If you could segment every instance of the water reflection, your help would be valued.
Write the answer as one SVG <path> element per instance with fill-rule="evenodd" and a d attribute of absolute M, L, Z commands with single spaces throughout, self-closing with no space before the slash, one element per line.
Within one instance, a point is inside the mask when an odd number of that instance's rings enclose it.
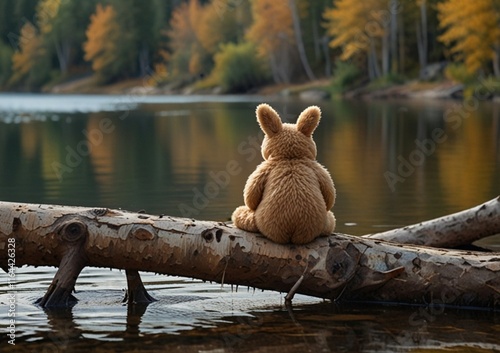
<path fill-rule="evenodd" d="M 49 330 L 30 343 L 30 349 L 39 350 L 85 352 L 91 347 L 99 346 L 102 351 L 167 351 L 198 352 L 202 351 L 219 352 L 272 352 L 276 351 L 299 352 L 362 352 L 389 351 L 408 352 L 416 349 L 439 350 L 451 350 L 458 352 L 468 352 L 472 349 L 495 351 L 500 349 L 497 338 L 500 331 L 500 322 L 494 313 L 462 310 L 438 307 L 399 307 L 362 305 L 350 306 L 336 306 L 326 303 L 295 306 L 292 313 L 284 309 L 254 311 L 244 315 L 232 315 L 213 320 L 206 326 L 201 325 L 178 331 L 176 335 L 148 330 L 148 323 L 151 319 L 147 309 L 163 305 L 154 302 L 148 306 L 132 307 L 126 311 L 126 319 L 117 321 L 107 335 L 98 334 L 104 330 L 96 327 L 93 320 L 103 320 L 103 318 L 84 317 L 80 314 L 74 314 L 75 309 L 46 310 Z M 160 316 L 156 316 L 156 327 L 164 326 Z M 100 308 L 106 312 L 111 308 Z"/>
<path fill-rule="evenodd" d="M 53 346 L 51 350 L 56 351 L 68 349 L 66 348 L 82 337 L 82 330 L 75 324 L 73 314 L 71 308 L 59 308 L 57 309 L 44 309 L 44 311 L 47 316 L 47 323 L 50 330 L 47 335 L 47 337 L 51 342 Z"/>
<path fill-rule="evenodd" d="M 183 102 L 162 97 L 132 104 L 127 111 L 74 110 L 24 113 L 17 118 L 12 112 L 0 111 L 0 200 L 119 208 L 215 220 L 227 220 L 234 208 L 242 203 L 242 192 L 247 177 L 261 160 L 259 143 L 262 137 L 254 115 L 256 99 L 199 100 L 182 97 Z M 332 307 L 314 298 L 299 297 L 292 317 L 282 306 L 281 293 L 238 291 L 196 281 L 156 276 L 145 277 L 145 286 L 158 301 L 146 307 L 128 308 L 120 304 L 125 280 L 114 271 L 85 268 L 77 283 L 79 303 L 70 311 L 45 312 L 32 304 L 48 288 L 54 272 L 46 269 L 21 269 L 18 278 L 19 340 L 30 344 L 30 350 L 63 351 L 67 349 L 76 352 L 97 348 L 103 351 L 211 351 L 215 352 L 252 351 L 409 351 L 416 348 L 441 349 L 452 346 L 455 351 L 466 351 L 471 347 L 498 350 L 499 321 L 495 314 L 472 311 L 456 311 L 450 308 Z M 440 216 L 479 204 L 500 194 L 500 104 L 482 103 L 461 120 L 446 118 L 446 111 L 458 103 L 437 101 L 425 102 L 321 102 L 323 118 L 315 134 L 318 150 L 318 160 L 331 171 L 338 193 L 338 201 L 334 208 L 340 232 L 355 234 L 371 233 Z M 270 103 L 290 122 L 307 106 L 304 102 L 278 99 Z M 500 240 L 494 239 L 489 245 L 500 250 Z M 6 291 L 0 291 L 0 302 L 6 303 Z"/>
<path fill-rule="evenodd" d="M 36 119 L 18 124 L 2 124 L 0 131 L 0 164 L 5 167 L 0 171 L 0 200 L 112 207 L 216 220 L 227 220 L 234 208 L 242 203 L 242 190 L 247 177 L 261 160 L 259 145 L 262 136 L 254 117 L 255 101 L 220 102 L 210 102 L 141 104 L 135 111 L 118 112 L 60 113 L 61 119 L 42 121 Z M 446 118 L 446 112 L 458 104 L 451 102 L 356 102 L 322 102 L 323 118 L 315 135 L 318 148 L 318 158 L 332 173 L 339 196 L 334 210 L 339 220 L 339 231 L 361 234 L 415 222 L 470 207 L 499 195 L 498 181 L 500 177 L 500 125 L 498 104 L 484 103 L 461 120 Z M 285 119 L 293 121 L 306 105 L 302 102 L 282 100 L 272 103 Z"/>

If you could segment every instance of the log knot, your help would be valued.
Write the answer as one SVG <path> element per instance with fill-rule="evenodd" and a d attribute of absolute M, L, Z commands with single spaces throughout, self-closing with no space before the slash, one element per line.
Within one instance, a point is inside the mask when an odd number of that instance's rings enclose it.
<path fill-rule="evenodd" d="M 58 230 L 58 234 L 65 240 L 69 242 L 75 242 L 83 239 L 87 237 L 88 232 L 87 225 L 79 220 L 72 219 L 63 223 Z"/>
<path fill-rule="evenodd" d="M 152 240 L 157 236 L 156 231 L 152 226 L 146 225 L 134 225 L 131 230 L 130 233 L 131 236 L 139 240 Z"/>
<path fill-rule="evenodd" d="M 356 258 L 357 260 L 358 255 L 350 249 L 344 249 L 340 247 L 331 247 L 328 252 L 326 260 L 326 268 L 330 275 L 338 281 L 345 281 L 352 276 L 355 271 L 357 264 Z"/>
<path fill-rule="evenodd" d="M 106 208 L 96 208 L 91 210 L 91 213 L 96 216 L 104 216 L 108 213 L 108 209 Z"/>
<path fill-rule="evenodd" d="M 211 242 L 215 239 L 218 243 L 219 241 L 220 243 L 223 232 L 223 230 L 219 228 L 215 227 L 207 229 L 206 229 L 202 231 L 201 235 L 205 241 L 210 242 Z"/>
<path fill-rule="evenodd" d="M 20 218 L 15 217 L 13 220 L 12 227 L 12 232 L 14 233 L 19 230 L 22 226 L 22 222 L 21 222 Z"/>

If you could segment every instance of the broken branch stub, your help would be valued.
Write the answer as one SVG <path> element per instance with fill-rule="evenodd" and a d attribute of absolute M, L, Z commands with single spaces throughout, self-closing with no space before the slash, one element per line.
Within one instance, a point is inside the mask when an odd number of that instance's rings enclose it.
<path fill-rule="evenodd" d="M 123 303 L 132 304 L 147 304 L 156 301 L 147 291 L 137 270 L 126 270 L 127 290 L 124 298 L 122 301 Z"/>
<path fill-rule="evenodd" d="M 82 269 L 86 266 L 87 260 L 85 255 L 84 246 L 88 233 L 86 223 L 77 217 L 71 217 L 67 219 L 63 217 L 61 222 L 56 222 L 56 226 L 53 233 L 48 234 L 61 245 L 61 252 L 62 258 L 57 272 L 44 297 L 40 298 L 36 303 L 43 307 L 70 306 L 77 302 L 76 298 L 71 294 L 74 288 L 77 279 Z"/>

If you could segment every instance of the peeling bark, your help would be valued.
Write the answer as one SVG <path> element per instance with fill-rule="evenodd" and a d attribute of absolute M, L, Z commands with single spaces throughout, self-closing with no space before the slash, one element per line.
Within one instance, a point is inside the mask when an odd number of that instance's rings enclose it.
<path fill-rule="evenodd" d="M 320 238 L 304 246 L 282 245 L 273 243 L 260 235 L 243 231 L 223 223 L 134 213 L 118 210 L 0 202 L 0 265 L 6 271 L 8 267 L 7 244 L 14 237 L 16 248 L 15 265 L 48 265 L 60 267 L 48 292 L 41 302 L 42 306 L 67 305 L 72 287 L 81 266 L 87 266 L 125 269 L 132 277 L 136 271 L 141 270 L 285 292 L 289 292 L 301 278 L 301 282 L 293 291 L 297 293 L 335 300 L 422 303 L 437 302 L 446 304 L 479 306 L 493 308 L 500 307 L 500 254 L 458 251 L 398 244 L 372 239 L 340 234 Z M 140 283 L 136 281 L 134 286 L 142 291 Z"/>
<path fill-rule="evenodd" d="M 491 235 L 500 234 L 500 196 L 496 198 L 475 207 L 428 221 L 380 233 L 366 235 L 363 237 L 390 241 L 405 244 L 423 245 L 427 246 L 452 248 L 470 244 L 475 241 Z"/>

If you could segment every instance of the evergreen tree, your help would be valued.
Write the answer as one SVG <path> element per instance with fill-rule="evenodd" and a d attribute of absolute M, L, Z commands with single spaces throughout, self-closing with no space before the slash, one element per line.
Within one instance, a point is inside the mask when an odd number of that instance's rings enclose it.
<path fill-rule="evenodd" d="M 13 50 L 17 50 L 19 46 L 21 28 L 23 27 L 26 22 L 35 23 L 35 14 L 38 0 L 0 0 L 0 40 L 10 45 Z"/>
<path fill-rule="evenodd" d="M 60 72 L 66 74 L 71 66 L 77 64 L 83 64 L 83 56 L 82 45 L 86 38 L 85 31 L 89 24 L 91 15 L 95 9 L 97 0 L 87 0 L 83 2 L 76 0 L 41 0 L 39 6 L 39 12 L 45 12 L 46 16 L 40 16 L 40 21 L 44 21 L 39 25 L 48 51 L 51 56 L 56 56 Z M 49 8 L 44 10 L 44 6 L 50 6 L 50 1 L 58 5 L 52 5 L 53 11 Z"/>

